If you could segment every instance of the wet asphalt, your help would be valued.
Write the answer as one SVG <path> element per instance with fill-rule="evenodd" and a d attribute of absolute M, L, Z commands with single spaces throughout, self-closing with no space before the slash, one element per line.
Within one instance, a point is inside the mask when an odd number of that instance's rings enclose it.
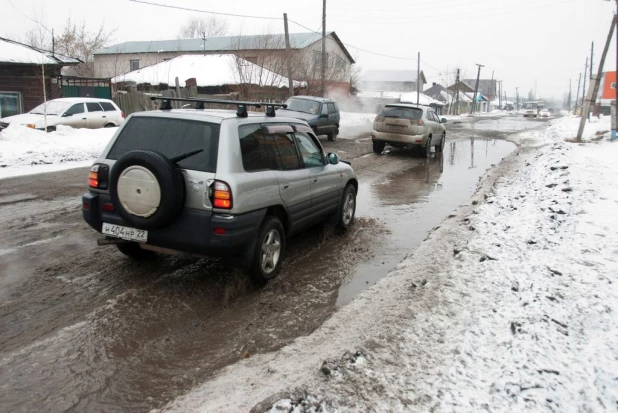
<path fill-rule="evenodd" d="M 370 129 L 351 139 L 321 140 L 327 152 L 338 152 L 342 159 L 351 160 L 360 181 L 356 224 L 346 234 L 336 234 L 325 226 L 318 226 L 289 240 L 287 255 L 281 275 L 266 286 L 257 288 L 242 272 L 229 268 L 216 259 L 189 260 L 162 256 L 148 262 L 133 262 L 111 247 L 96 247 L 97 234 L 82 221 L 80 197 L 86 189 L 87 168 L 0 180 L 0 293 L 0 412 L 62 411 L 147 411 L 159 407 L 207 379 L 219 369 L 260 352 L 274 351 L 317 328 L 337 309 L 383 277 L 456 208 L 473 194 L 479 177 L 515 150 L 515 145 L 504 140 L 511 133 L 540 126 L 545 122 L 517 117 L 491 119 L 457 121 L 447 124 L 447 143 L 443 154 L 432 153 L 426 160 L 411 150 L 388 148 L 380 156 L 371 152 Z"/>

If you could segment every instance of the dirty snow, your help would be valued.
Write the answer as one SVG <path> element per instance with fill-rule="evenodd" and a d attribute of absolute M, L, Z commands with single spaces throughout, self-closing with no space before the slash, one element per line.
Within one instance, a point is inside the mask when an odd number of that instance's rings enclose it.
<path fill-rule="evenodd" d="M 553 119 L 547 128 L 524 132 L 514 138 L 522 147 L 484 178 L 470 204 L 462 205 L 411 254 L 395 270 L 335 314 L 310 336 L 301 338 L 277 352 L 252 356 L 222 370 L 217 376 L 169 404 L 164 411 L 268 411 L 299 412 L 318 411 L 455 411 L 459 412 L 496 411 L 615 411 L 618 403 L 618 264 L 615 258 L 618 253 L 618 161 L 618 144 L 608 142 L 609 119 L 603 118 L 586 126 L 586 144 L 564 142 L 575 135 L 578 118 Z"/>

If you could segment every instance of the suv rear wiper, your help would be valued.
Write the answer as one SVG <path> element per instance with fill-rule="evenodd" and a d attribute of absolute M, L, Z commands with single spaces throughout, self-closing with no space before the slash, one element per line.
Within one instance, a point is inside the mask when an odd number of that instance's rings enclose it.
<path fill-rule="evenodd" d="M 177 156 L 173 158 L 170 158 L 170 161 L 174 163 L 176 163 L 192 156 L 196 154 L 204 151 L 204 149 L 197 149 Z"/>

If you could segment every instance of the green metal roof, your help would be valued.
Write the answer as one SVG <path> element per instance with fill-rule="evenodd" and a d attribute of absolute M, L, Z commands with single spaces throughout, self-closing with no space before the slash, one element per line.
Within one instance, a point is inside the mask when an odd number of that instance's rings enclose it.
<path fill-rule="evenodd" d="M 202 38 L 186 39 L 141 41 L 125 42 L 95 51 L 94 55 L 151 53 L 164 52 L 198 52 L 202 51 L 213 52 L 224 52 L 236 50 L 266 50 L 285 49 L 285 39 L 284 34 L 268 35 L 230 36 L 206 38 L 206 43 Z M 307 33 L 289 33 L 290 43 L 292 49 L 302 49 L 321 40 L 321 34 L 309 32 Z M 351 63 L 356 63 L 334 31 L 328 32 L 327 37 L 332 37 L 339 45 Z"/>

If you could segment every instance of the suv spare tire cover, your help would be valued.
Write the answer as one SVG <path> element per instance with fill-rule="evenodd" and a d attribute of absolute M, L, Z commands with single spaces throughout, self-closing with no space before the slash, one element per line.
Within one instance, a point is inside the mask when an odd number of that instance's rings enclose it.
<path fill-rule="evenodd" d="M 184 206 L 185 198 L 185 188 L 183 176 L 177 166 L 161 153 L 147 150 L 134 150 L 122 155 L 115 163 L 111 171 L 110 180 L 110 194 L 114 207 L 128 225 L 141 229 L 154 229 L 163 227 L 170 224 L 178 215 Z"/>

